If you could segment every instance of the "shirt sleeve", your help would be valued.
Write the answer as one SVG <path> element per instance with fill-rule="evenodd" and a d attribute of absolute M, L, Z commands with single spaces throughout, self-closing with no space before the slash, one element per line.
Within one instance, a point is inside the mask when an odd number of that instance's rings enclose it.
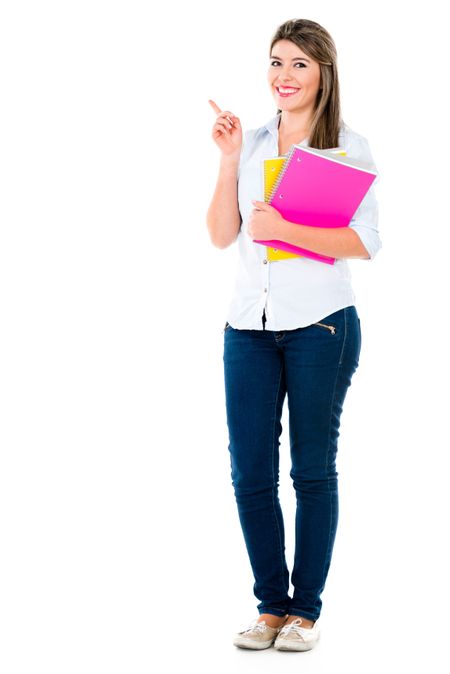
<path fill-rule="evenodd" d="M 246 149 L 247 149 L 247 144 L 249 135 L 251 132 L 251 130 L 247 130 L 242 132 L 242 141 L 240 154 L 238 170 L 237 175 L 237 180 L 239 181 L 241 166 L 243 162 Z"/>
<path fill-rule="evenodd" d="M 360 258 L 368 261 L 373 259 L 382 246 L 378 229 L 378 204 L 374 187 L 379 182 L 379 176 L 378 174 L 359 206 L 349 224 L 349 227 L 357 233 L 371 258 Z M 357 140 L 352 142 L 347 155 L 368 163 L 377 172 L 377 168 L 373 159 L 367 139 L 360 135 Z"/>
<path fill-rule="evenodd" d="M 249 143 L 249 139 L 251 135 L 254 130 L 250 129 L 242 132 L 242 142 L 240 155 L 238 168 L 237 175 L 237 181 L 239 184 L 239 180 L 241 171 L 241 167 L 245 161 L 245 157 L 246 153 Z M 239 198 L 238 194 L 238 206 L 240 217 L 241 222 L 240 223 L 240 228 L 242 227 L 243 221 L 242 214 L 240 209 Z"/>

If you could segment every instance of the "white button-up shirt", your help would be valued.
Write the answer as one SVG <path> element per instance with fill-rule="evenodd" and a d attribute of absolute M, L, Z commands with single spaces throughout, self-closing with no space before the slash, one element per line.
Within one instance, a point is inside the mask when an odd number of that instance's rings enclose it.
<path fill-rule="evenodd" d="M 262 127 L 244 132 L 238 172 L 238 202 L 242 221 L 237 240 L 238 256 L 234 288 L 226 319 L 231 326 L 238 329 L 263 329 L 262 317 L 265 309 L 266 321 L 264 329 L 278 331 L 307 326 L 342 308 L 355 304 L 355 297 L 351 284 L 351 275 L 346 258 L 336 258 L 334 265 L 304 257 L 295 257 L 268 262 L 266 255 L 266 246 L 253 241 L 247 230 L 248 219 L 253 208 L 252 198 L 264 202 L 263 159 L 278 156 L 278 128 L 281 112 Z M 379 180 L 378 175 L 348 225 L 357 232 L 372 260 L 382 245 L 378 233 L 378 206 L 373 187 Z M 366 138 L 354 132 L 345 123 L 339 133 L 339 147 L 346 150 L 348 157 L 353 157 L 369 163 L 376 169 Z M 308 146 L 308 138 L 299 145 Z"/>

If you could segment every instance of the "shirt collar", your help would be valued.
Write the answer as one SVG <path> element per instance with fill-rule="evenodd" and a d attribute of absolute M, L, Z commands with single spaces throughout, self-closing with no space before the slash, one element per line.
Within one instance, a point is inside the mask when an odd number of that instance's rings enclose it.
<path fill-rule="evenodd" d="M 264 126 L 272 135 L 276 135 L 277 133 L 278 126 L 281 115 L 281 111 L 280 113 L 278 113 L 267 122 Z"/>

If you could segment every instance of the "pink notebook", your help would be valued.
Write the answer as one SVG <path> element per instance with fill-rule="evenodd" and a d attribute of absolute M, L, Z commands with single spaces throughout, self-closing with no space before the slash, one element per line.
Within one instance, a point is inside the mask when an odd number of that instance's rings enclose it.
<path fill-rule="evenodd" d="M 354 214 L 377 176 L 377 172 L 367 163 L 344 156 L 330 155 L 327 151 L 297 145 L 293 145 L 280 174 L 272 189 L 268 203 L 278 210 L 285 220 L 303 225 L 333 228 L 348 226 Z M 333 265 L 336 258 L 319 254 L 283 241 L 275 240 L 254 240 L 254 242 L 292 252 Z"/>

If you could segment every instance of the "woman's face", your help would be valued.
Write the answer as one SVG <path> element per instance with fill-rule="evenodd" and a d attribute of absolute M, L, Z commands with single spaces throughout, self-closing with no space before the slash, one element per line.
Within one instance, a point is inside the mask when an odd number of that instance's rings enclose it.
<path fill-rule="evenodd" d="M 320 68 L 319 63 L 308 56 L 296 45 L 291 41 L 282 39 L 275 43 L 271 51 L 268 74 L 268 81 L 277 106 L 280 110 L 297 111 L 314 108 L 315 101 L 320 87 Z M 295 88 L 294 92 L 288 95 L 283 95 L 283 90 L 279 92 L 278 87 Z"/>

